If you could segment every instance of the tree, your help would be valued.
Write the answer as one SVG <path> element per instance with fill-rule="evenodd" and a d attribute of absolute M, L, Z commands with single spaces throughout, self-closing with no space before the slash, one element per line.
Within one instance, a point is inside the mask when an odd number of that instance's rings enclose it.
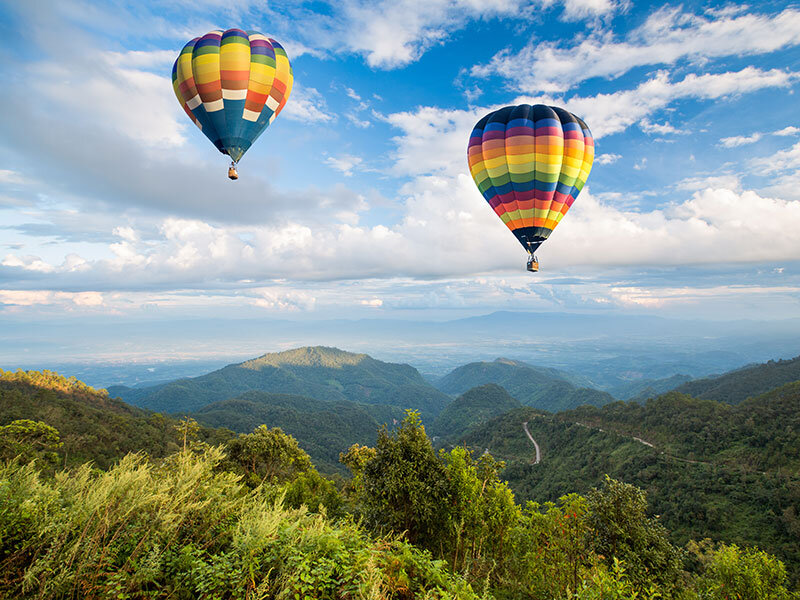
<path fill-rule="evenodd" d="M 447 521 L 446 507 L 451 501 L 445 466 L 436 454 L 421 422 L 419 412 L 408 410 L 399 429 L 390 435 L 385 426 L 379 431 L 374 457 L 364 465 L 363 478 L 364 487 L 363 502 L 367 522 L 375 528 L 405 533 L 410 541 L 432 550 L 440 548 Z"/>
<path fill-rule="evenodd" d="M 0 459 L 9 460 L 17 458 L 22 462 L 29 462 L 36 459 L 42 459 L 51 463 L 59 462 L 56 450 L 63 445 L 60 440 L 59 431 L 45 423 L 26 419 L 16 420 L 5 426 L 0 426 Z"/>
<path fill-rule="evenodd" d="M 594 488 L 587 494 L 588 510 L 588 523 L 593 535 L 595 553 L 605 557 L 607 567 L 612 568 L 615 557 L 622 561 L 630 581 L 639 589 L 646 589 L 654 582 L 668 590 L 675 585 L 682 566 L 681 551 L 668 541 L 668 531 L 655 519 L 646 517 L 647 502 L 644 491 L 632 485 L 623 483 L 607 477 L 600 490 Z"/>
<path fill-rule="evenodd" d="M 306 452 L 298 446 L 297 440 L 277 427 L 270 429 L 265 425 L 259 425 L 252 434 L 241 434 L 227 444 L 228 460 L 224 467 L 244 474 L 246 483 L 254 487 L 265 481 L 274 482 L 283 482 L 291 479 L 297 474 L 309 471 L 313 468 L 310 458 Z"/>
<path fill-rule="evenodd" d="M 787 576 L 784 564 L 774 556 L 756 548 L 739 548 L 738 546 L 721 544 L 716 550 L 708 539 L 700 543 L 690 542 L 688 547 L 690 552 L 697 557 L 705 570 L 698 582 L 698 588 L 706 599 L 715 600 L 748 599 L 746 600 L 783 600 L 793 597 L 786 588 Z"/>
<path fill-rule="evenodd" d="M 476 462 L 468 450 L 462 447 L 456 447 L 450 453 L 441 452 L 440 457 L 445 462 L 449 501 L 447 508 L 446 553 L 452 568 L 465 574 L 473 580 L 486 578 L 491 573 L 499 574 L 498 566 L 503 560 L 511 531 L 520 519 L 520 511 L 514 501 L 514 497 L 506 482 L 500 480 L 499 471 L 505 466 L 485 452 Z"/>

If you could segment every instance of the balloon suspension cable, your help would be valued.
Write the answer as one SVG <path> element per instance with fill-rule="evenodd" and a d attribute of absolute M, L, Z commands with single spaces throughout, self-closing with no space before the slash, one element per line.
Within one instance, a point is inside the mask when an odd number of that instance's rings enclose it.
<path fill-rule="evenodd" d="M 238 177 L 238 172 L 236 166 L 236 162 L 232 160 L 228 170 L 228 175 L 229 179 L 233 180 L 237 180 L 239 176 Z"/>
<path fill-rule="evenodd" d="M 535 255 L 530 243 L 529 241 L 528 246 L 528 259 L 526 267 L 528 271 L 534 272 L 538 272 L 539 268 L 539 264 L 538 259 Z"/>

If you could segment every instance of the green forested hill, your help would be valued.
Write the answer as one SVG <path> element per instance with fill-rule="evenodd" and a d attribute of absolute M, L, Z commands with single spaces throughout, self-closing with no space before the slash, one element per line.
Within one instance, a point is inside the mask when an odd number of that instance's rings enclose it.
<path fill-rule="evenodd" d="M 600 483 L 606 474 L 646 489 L 653 510 L 679 543 L 704 537 L 768 549 L 791 563 L 797 578 L 800 559 L 800 382 L 789 384 L 736 406 L 693 398 L 672 392 L 643 404 L 618 402 L 599 408 L 586 406 L 556 415 L 541 415 L 530 409 L 522 409 L 503 415 L 468 433 L 461 441 L 478 450 L 486 448 L 509 464 L 503 473 L 519 499 L 554 500 L 571 491 L 581 493 Z M 542 463 L 531 465 L 531 447 L 520 425 L 527 420 L 529 430 L 542 449 Z"/>
<path fill-rule="evenodd" d="M 122 398 L 144 408 L 166 412 L 191 412 L 218 401 L 232 398 L 250 390 L 299 395 L 327 401 L 348 401 L 366 404 L 389 405 L 420 410 L 424 415 L 437 415 L 451 399 L 427 383 L 416 369 L 408 365 L 393 364 L 376 360 L 365 354 L 355 354 L 327 347 L 307 347 L 268 355 L 227 367 L 199 377 L 180 380 L 150 389 L 114 389 Z"/>
<path fill-rule="evenodd" d="M 225 427 L 241 433 L 251 432 L 261 424 L 280 428 L 297 439 L 300 445 L 312 458 L 315 464 L 324 472 L 346 472 L 346 468 L 339 462 L 339 454 L 346 451 L 352 444 L 370 445 L 374 443 L 379 426 L 384 420 L 377 421 L 382 415 L 373 413 L 373 408 L 392 418 L 402 418 L 402 410 L 392 407 L 367 406 L 345 401 L 323 401 L 301 396 L 251 391 L 232 399 L 216 402 L 207 406 L 192 414 L 200 423 L 215 427 Z"/>
<path fill-rule="evenodd" d="M 658 396 L 674 389 L 683 384 L 693 380 L 689 375 L 677 374 L 670 377 L 659 379 L 652 379 L 632 381 L 623 385 L 616 386 L 608 392 L 619 400 L 634 400 L 639 401 Z"/>
<path fill-rule="evenodd" d="M 109 397 L 105 390 L 96 390 L 72 378 L 65 378 L 49 371 L 7 372 L 0 371 L 0 427 L 19 420 L 39 421 L 57 429 L 63 446 L 59 451 L 62 460 L 71 465 L 92 461 L 99 467 L 106 468 L 129 452 L 143 451 L 154 457 L 161 457 L 178 450 L 179 434 L 176 430 L 177 420 L 158 414 L 150 413 Z M 230 436 L 230 432 L 202 429 L 201 438 L 218 444 Z"/>
<path fill-rule="evenodd" d="M 522 362 L 505 359 L 498 359 L 492 362 L 478 362 L 465 365 L 454 370 L 437 382 L 437 388 L 449 394 L 460 394 L 472 388 L 490 383 L 500 385 L 522 404 L 554 412 L 576 407 L 585 404 L 602 405 L 615 400 L 610 394 L 589 387 L 590 381 L 554 369 L 535 367 Z"/>
<path fill-rule="evenodd" d="M 487 420 L 521 406 L 518 400 L 509 395 L 506 390 L 495 384 L 487 384 L 469 390 L 460 396 L 446 407 L 431 425 L 429 429 L 430 434 L 443 437 L 456 436 L 461 436 L 470 428 Z"/>
<path fill-rule="evenodd" d="M 789 360 L 770 361 L 763 364 L 747 367 L 721 375 L 717 377 L 695 380 L 677 387 L 675 391 L 697 397 L 733 404 L 738 404 L 748 398 L 756 396 L 764 393 L 786 383 L 800 380 L 800 356 Z"/>

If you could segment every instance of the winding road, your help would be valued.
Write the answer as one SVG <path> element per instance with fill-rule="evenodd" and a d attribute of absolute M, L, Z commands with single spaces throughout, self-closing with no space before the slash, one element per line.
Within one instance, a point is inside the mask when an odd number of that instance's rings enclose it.
<path fill-rule="evenodd" d="M 527 421 L 522 423 L 523 428 L 525 433 L 529 439 L 533 444 L 535 448 L 536 454 L 534 465 L 539 464 L 541 460 L 541 453 L 540 448 L 538 444 L 534 439 L 527 428 L 528 423 Z"/>

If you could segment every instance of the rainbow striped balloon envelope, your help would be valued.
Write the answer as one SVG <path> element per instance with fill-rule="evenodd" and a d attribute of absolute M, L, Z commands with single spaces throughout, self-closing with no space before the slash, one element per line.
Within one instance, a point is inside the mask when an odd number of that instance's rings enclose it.
<path fill-rule="evenodd" d="M 468 161 L 471 174 L 480 191 L 495 212 L 531 255 L 549 236 L 570 208 L 587 180 L 594 159 L 594 142 L 590 130 L 582 120 L 563 109 L 547 105 L 524 105 L 503 107 L 485 116 L 475 126 L 468 143 Z"/>
<path fill-rule="evenodd" d="M 278 42 L 258 32 L 229 29 L 225 31 L 217 30 L 187 42 L 173 65 L 172 78 L 175 95 L 189 117 L 222 153 L 229 156 L 235 165 L 258 137 L 272 122 L 286 105 L 293 85 L 293 74 L 286 52 Z"/>

